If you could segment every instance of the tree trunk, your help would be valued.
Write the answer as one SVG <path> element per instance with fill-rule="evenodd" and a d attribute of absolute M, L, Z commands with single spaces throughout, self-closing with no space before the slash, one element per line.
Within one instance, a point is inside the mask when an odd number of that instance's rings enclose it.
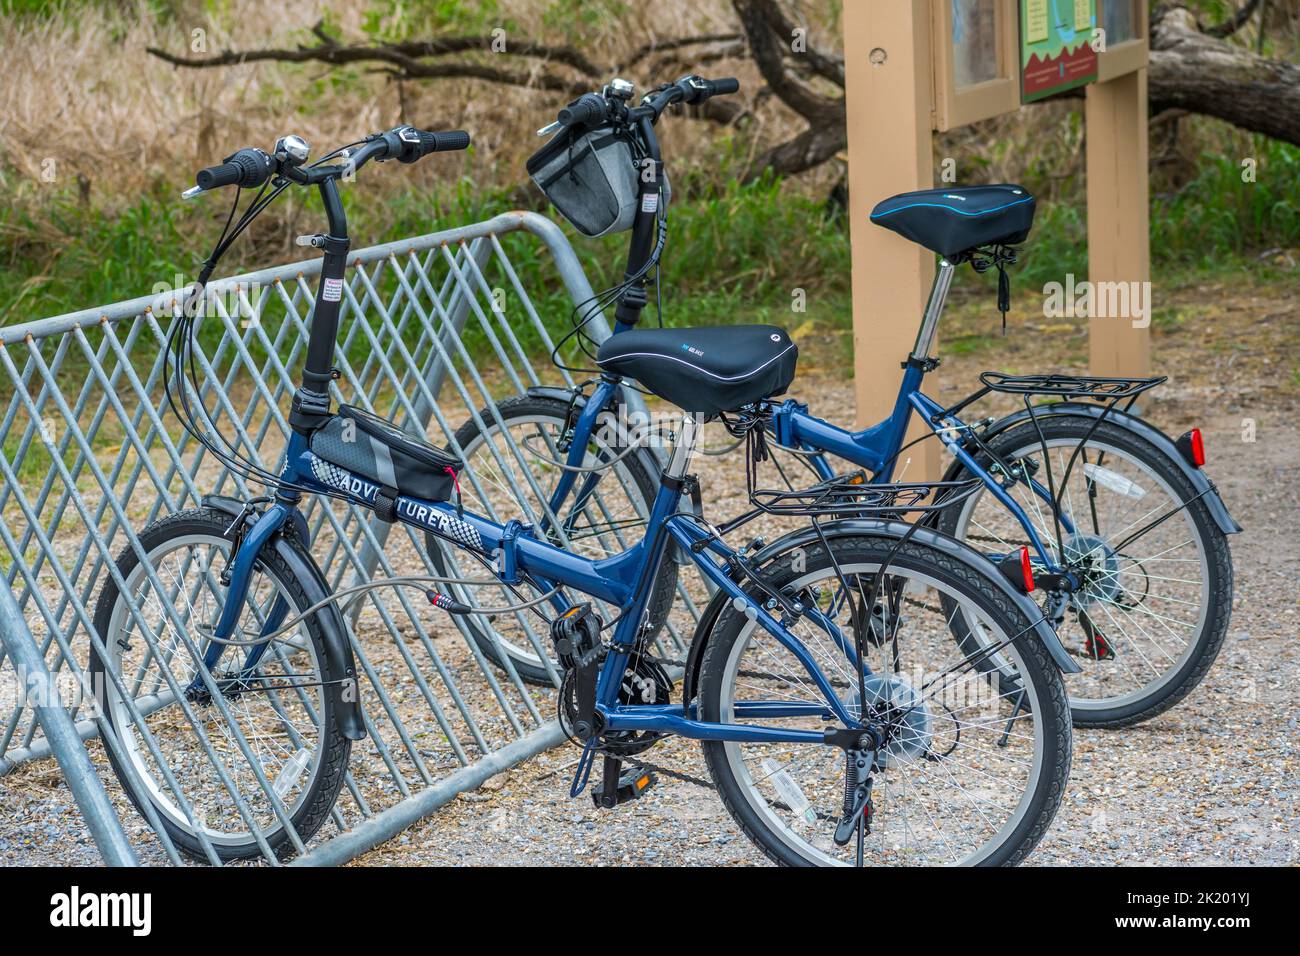
<path fill-rule="evenodd" d="M 1241 47 L 1201 32 L 1191 11 L 1180 7 L 1158 10 L 1152 19 L 1150 38 L 1149 95 L 1151 116 L 1171 107 L 1216 117 L 1248 131 L 1261 133 L 1300 146 L 1300 68 L 1296 64 L 1267 59 Z"/>

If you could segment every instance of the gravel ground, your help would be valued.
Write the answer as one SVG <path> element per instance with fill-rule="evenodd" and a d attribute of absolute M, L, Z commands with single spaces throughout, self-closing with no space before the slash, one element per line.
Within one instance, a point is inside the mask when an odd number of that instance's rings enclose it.
<path fill-rule="evenodd" d="M 1293 583 L 1300 574 L 1300 546 L 1296 543 L 1300 465 L 1293 450 L 1300 439 L 1293 399 L 1269 387 L 1269 348 L 1256 348 L 1239 361 L 1237 352 L 1214 358 L 1213 387 L 1171 382 L 1157 392 L 1146 414 L 1174 435 L 1193 422 L 1205 429 L 1212 473 L 1246 532 L 1232 540 L 1237 595 L 1228 639 L 1207 681 L 1176 709 L 1142 726 L 1124 731 L 1076 731 L 1071 785 L 1052 829 L 1029 860 L 1036 864 L 1130 864 L 1295 863 L 1296 837 L 1297 607 Z M 574 801 L 566 796 L 576 751 L 567 746 L 541 755 L 495 778 L 356 862 L 360 865 L 470 864 L 475 865 L 579 864 L 728 865 L 766 862 L 734 825 L 711 790 L 665 779 L 640 802 L 597 814 L 586 795 Z M 52 760 L 32 763 L 0 779 L 0 864 L 95 864 L 99 857 Z M 829 419 L 850 419 L 853 395 L 845 382 L 817 369 L 815 346 L 798 388 Z M 493 708 L 458 635 L 446 627 L 434 635 L 439 652 L 469 690 L 469 706 L 477 715 Z M 1035 349 L 1007 348 L 1015 363 L 967 355 L 946 366 L 938 397 L 957 396 L 951 383 L 972 381 L 977 367 L 1040 367 Z M 648 758 L 688 775 L 707 776 L 696 744 L 671 740 L 652 750 Z M 124 823 L 150 862 L 161 857 L 146 828 L 113 787 Z M 378 808 L 399 798 L 391 781 L 363 773 L 362 788 Z M 714 480 L 705 495 L 721 515 L 737 509 L 741 492 Z M 1174 368 L 1181 353 L 1205 351 L 1205 343 L 1173 338 L 1159 344 L 1162 360 Z M 405 666 L 391 646 L 374 646 L 372 660 L 382 675 Z M 454 766 L 432 739 L 419 750 L 433 770 Z M 404 719 L 423 711 L 418 693 L 397 695 Z M 1254 442 L 1242 440 L 1247 418 L 1254 423 Z M 710 461 L 702 470 L 721 474 L 724 464 Z M 102 749 L 92 743 L 92 757 L 103 765 Z M 1052 340 L 1042 347 L 1060 349 L 1067 343 Z M 508 728 L 488 727 L 495 739 Z"/>

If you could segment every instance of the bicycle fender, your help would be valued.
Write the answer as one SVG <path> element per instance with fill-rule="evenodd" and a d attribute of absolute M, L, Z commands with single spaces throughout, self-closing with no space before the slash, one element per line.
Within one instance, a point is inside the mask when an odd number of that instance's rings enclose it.
<path fill-rule="evenodd" d="M 912 533 L 912 539 L 960 559 L 985 563 L 989 572 L 988 577 L 1005 597 L 1013 601 L 1027 618 L 1037 622 L 1033 630 L 1063 674 L 1079 673 L 1082 669 L 1068 652 L 1036 603 L 1027 595 L 1016 590 L 987 558 L 969 546 L 941 533 L 923 526 Z M 707 641 L 730 597 L 719 590 L 701 613 L 690 647 L 683 676 L 683 703 L 689 705 L 697 693 L 699 674 Z M 826 538 L 833 539 L 865 535 L 898 540 L 913 527 L 905 522 L 868 519 L 845 519 L 821 526 Z M 779 553 L 794 547 L 812 546 L 821 543 L 817 531 L 810 526 L 790 533 L 772 542 L 754 555 L 750 563 L 759 570 Z M 730 572 L 734 581 L 737 572 Z"/>
<path fill-rule="evenodd" d="M 1107 422 L 1129 430 L 1154 445 L 1174 461 L 1204 502 L 1220 531 L 1225 534 L 1239 534 L 1243 529 L 1231 516 L 1216 487 L 1204 473 L 1188 462 L 1168 435 L 1142 418 L 1114 409 L 1106 415 Z M 1105 407 L 1091 403 L 1067 402 L 1034 406 L 1034 415 L 1039 418 L 1062 416 L 1085 417 L 1095 419 L 1101 416 Z M 1023 409 L 992 423 L 981 435 L 985 440 L 1029 420 L 1029 412 Z M 955 460 L 944 477 L 954 474 L 962 466 Z"/>
<path fill-rule="evenodd" d="M 368 736 L 360 706 L 357 674 L 346 627 L 337 605 L 330 602 L 315 613 L 324 636 L 323 680 L 338 691 L 340 728 L 347 739 L 360 740 Z M 298 579 L 304 583 L 309 603 L 313 604 L 328 597 L 331 593 L 322 573 L 304 546 L 308 536 L 306 520 L 299 510 L 294 508 L 289 533 L 276 534 L 272 540 L 277 552 Z M 220 495 L 204 495 L 201 502 L 205 506 L 234 518 L 243 511 L 245 503 L 239 499 Z"/>

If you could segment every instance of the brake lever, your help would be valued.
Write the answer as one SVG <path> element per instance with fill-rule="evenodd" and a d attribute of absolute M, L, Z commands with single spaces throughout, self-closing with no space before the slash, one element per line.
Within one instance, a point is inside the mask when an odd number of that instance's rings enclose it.
<path fill-rule="evenodd" d="M 182 192 L 181 197 L 184 200 L 188 200 L 196 197 L 200 194 L 206 192 L 203 188 L 196 185 Z"/>
<path fill-rule="evenodd" d="M 537 130 L 536 135 L 540 137 L 549 135 L 557 131 L 561 126 L 560 122 L 557 120 Z"/>

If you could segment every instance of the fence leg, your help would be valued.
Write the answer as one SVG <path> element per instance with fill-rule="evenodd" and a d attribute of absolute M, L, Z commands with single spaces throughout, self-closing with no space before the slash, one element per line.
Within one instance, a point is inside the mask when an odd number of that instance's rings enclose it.
<path fill-rule="evenodd" d="M 105 863 L 110 866 L 137 866 L 138 862 L 114 808 L 91 762 L 81 737 L 58 695 L 55 684 L 13 596 L 10 586 L 0 587 L 0 643 L 5 647 L 25 689 L 36 692 L 35 714 Z"/>

